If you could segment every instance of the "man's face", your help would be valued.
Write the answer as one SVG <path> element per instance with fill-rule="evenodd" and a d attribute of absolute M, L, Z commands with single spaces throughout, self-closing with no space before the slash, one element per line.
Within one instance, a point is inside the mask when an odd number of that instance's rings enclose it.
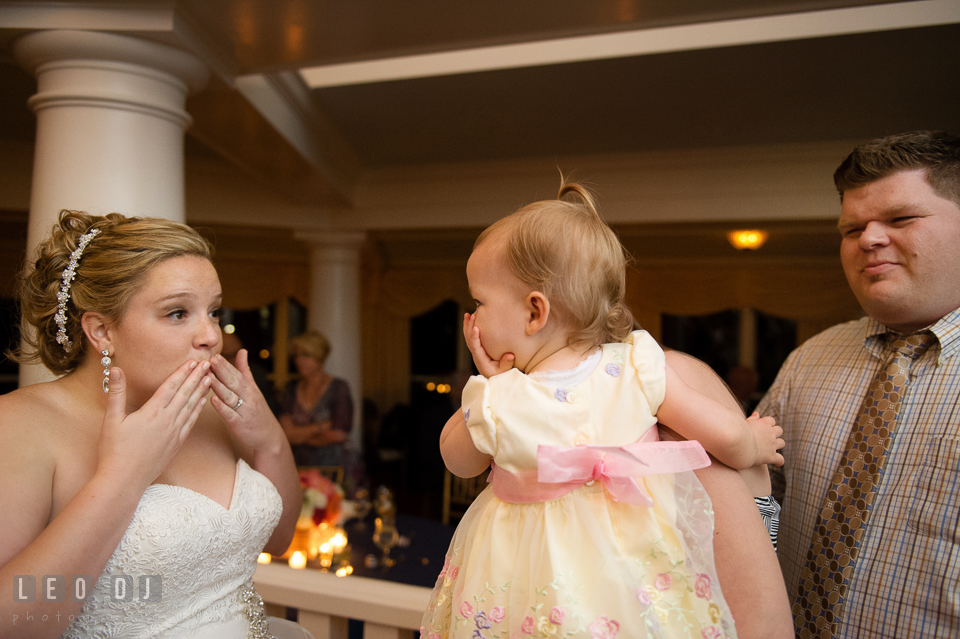
<path fill-rule="evenodd" d="M 936 193 L 927 180 L 927 170 L 922 168 L 898 172 L 856 189 L 845 191 L 838 227 L 842 235 L 841 260 L 849 285 L 867 314 L 895 330 L 908 333 L 927 327 L 960 306 L 960 206 Z"/>

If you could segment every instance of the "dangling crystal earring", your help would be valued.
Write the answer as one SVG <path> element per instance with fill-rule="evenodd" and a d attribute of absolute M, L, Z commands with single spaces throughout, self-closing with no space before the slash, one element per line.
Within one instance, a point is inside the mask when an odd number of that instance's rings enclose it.
<path fill-rule="evenodd" d="M 109 351 L 105 349 L 100 352 L 103 356 L 100 362 L 103 367 L 103 373 L 104 377 L 102 383 L 103 393 L 109 393 L 109 368 L 112 362 L 111 358 L 109 356 Z"/>

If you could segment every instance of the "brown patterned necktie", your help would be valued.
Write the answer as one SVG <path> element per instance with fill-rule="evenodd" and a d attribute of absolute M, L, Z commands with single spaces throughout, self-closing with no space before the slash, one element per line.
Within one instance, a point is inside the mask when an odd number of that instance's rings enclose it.
<path fill-rule="evenodd" d="M 908 382 L 912 363 L 924 353 L 935 338 L 928 331 L 904 336 L 894 334 L 888 357 L 870 386 L 828 493 L 825 497 L 818 515 L 812 543 L 800 576 L 799 596 L 792 607 L 799 638 L 833 638 L 837 633 L 847 592 L 883 469 L 888 449 L 893 438 L 902 397 Z"/>

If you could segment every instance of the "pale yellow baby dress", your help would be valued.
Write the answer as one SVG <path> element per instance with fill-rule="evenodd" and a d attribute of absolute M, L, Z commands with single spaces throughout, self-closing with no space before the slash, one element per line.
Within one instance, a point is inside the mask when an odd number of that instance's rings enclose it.
<path fill-rule="evenodd" d="M 472 377 L 463 394 L 463 413 L 476 448 L 494 457 L 493 482 L 475 501 L 456 530 L 420 630 L 423 639 L 466 638 L 582 637 L 597 639 L 659 637 L 709 639 L 737 636 L 715 573 L 712 547 L 713 517 L 710 501 L 691 470 L 664 473 L 662 469 L 695 468 L 709 463 L 697 442 L 657 442 L 655 413 L 665 394 L 665 362 L 662 350 L 645 331 L 637 331 L 624 344 L 608 344 L 567 375 L 537 379 L 515 370 L 490 378 Z M 622 476 L 626 467 L 633 480 Z"/>

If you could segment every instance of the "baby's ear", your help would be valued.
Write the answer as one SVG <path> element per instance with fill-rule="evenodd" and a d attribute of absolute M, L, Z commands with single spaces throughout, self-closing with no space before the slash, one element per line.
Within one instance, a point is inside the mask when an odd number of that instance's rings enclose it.
<path fill-rule="evenodd" d="M 547 323 L 550 313 L 550 303 L 544 294 L 539 291 L 533 291 L 527 295 L 525 301 L 528 312 L 528 318 L 526 328 L 526 335 L 532 336 L 541 330 Z"/>

